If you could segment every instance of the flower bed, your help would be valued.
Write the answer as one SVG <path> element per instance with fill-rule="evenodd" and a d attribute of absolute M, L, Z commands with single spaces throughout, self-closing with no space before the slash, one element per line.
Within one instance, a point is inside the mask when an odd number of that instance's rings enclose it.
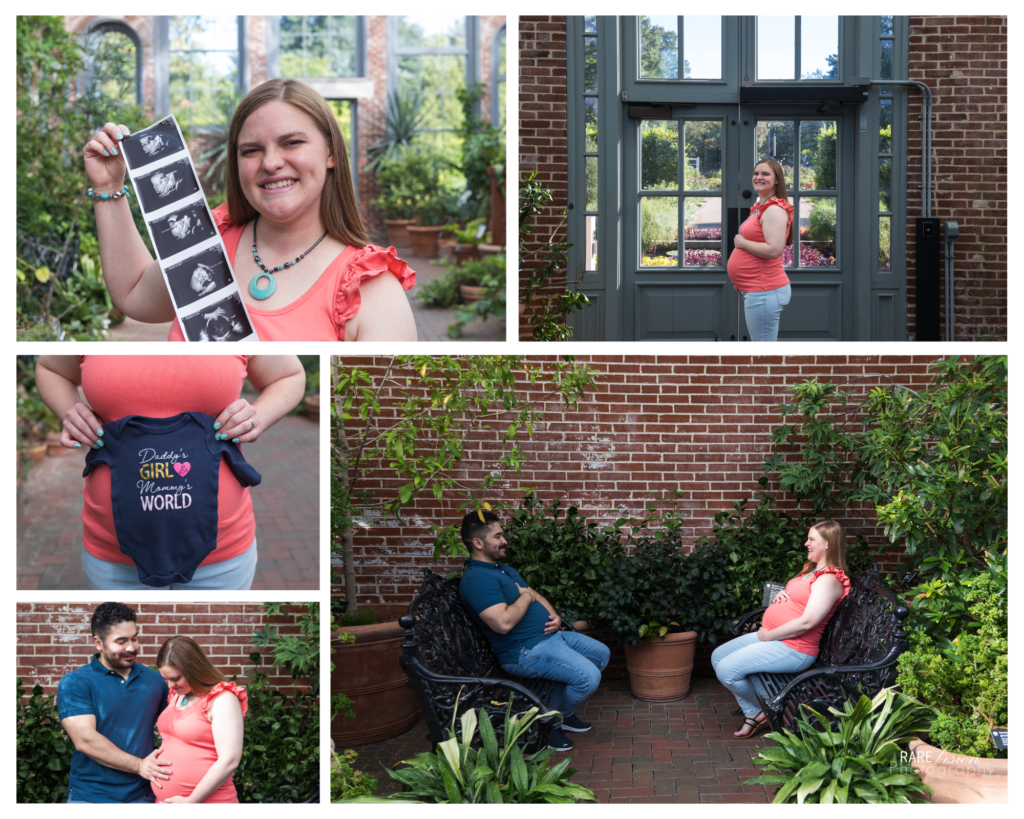
<path fill-rule="evenodd" d="M 684 253 L 684 267 L 711 267 L 722 266 L 722 252 L 700 249 L 686 249 Z M 642 256 L 641 267 L 678 267 L 678 260 L 672 257 L 660 257 Z"/>
<path fill-rule="evenodd" d="M 710 229 L 701 229 L 685 228 L 685 239 L 690 241 L 697 240 L 720 240 L 722 236 L 722 231 L 720 228 Z"/>
<path fill-rule="evenodd" d="M 800 248 L 800 267 L 809 267 L 836 266 L 836 260 L 834 256 L 826 256 L 815 248 L 806 244 L 801 243 Z M 787 245 L 784 249 L 782 259 L 785 267 L 789 267 L 793 265 L 793 248 Z"/>

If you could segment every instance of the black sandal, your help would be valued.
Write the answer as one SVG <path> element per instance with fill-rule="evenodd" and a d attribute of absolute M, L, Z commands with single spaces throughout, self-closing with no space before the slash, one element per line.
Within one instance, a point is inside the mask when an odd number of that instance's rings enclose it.
<path fill-rule="evenodd" d="M 753 728 L 749 733 L 740 735 L 737 731 L 733 733 L 734 738 L 742 739 L 753 738 L 768 724 L 767 716 L 758 721 L 755 717 L 745 717 L 743 724 L 741 725 L 741 729 L 749 724 Z"/>

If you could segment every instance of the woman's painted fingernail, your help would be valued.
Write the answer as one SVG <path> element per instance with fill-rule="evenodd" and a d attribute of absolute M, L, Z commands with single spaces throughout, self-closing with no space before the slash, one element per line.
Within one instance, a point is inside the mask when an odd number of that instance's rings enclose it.
<path fill-rule="evenodd" d="M 221 423 L 219 422 L 215 422 L 214 426 L 212 427 L 216 430 L 220 429 L 221 425 Z"/>
<path fill-rule="evenodd" d="M 102 441 L 95 442 L 92 446 L 93 449 L 98 449 L 102 446 Z"/>
<path fill-rule="evenodd" d="M 115 135 L 116 139 L 121 140 L 123 137 L 120 131 L 119 130 L 115 130 Z"/>
<path fill-rule="evenodd" d="M 233 442 L 237 444 L 237 442 L 238 444 L 240 439 L 238 438 L 233 438 L 232 441 Z"/>
<path fill-rule="evenodd" d="M 111 154 L 105 148 L 103 151 L 104 155 L 109 157 Z"/>
<path fill-rule="evenodd" d="M 223 436 L 219 433 L 218 432 L 215 436 L 215 439 L 219 441 L 223 439 Z"/>
<path fill-rule="evenodd" d="M 126 129 L 125 128 L 122 132 L 125 137 L 129 136 L 129 131 Z"/>
<path fill-rule="evenodd" d="M 81 448 L 81 444 L 76 442 L 73 445 L 74 448 Z"/>
<path fill-rule="evenodd" d="M 101 438 L 104 434 L 103 429 L 99 426 L 96 430 L 97 435 L 101 436 Z"/>
<path fill-rule="evenodd" d="M 98 439 L 96 443 L 97 447 L 102 447 L 104 446 L 104 442 L 102 439 Z"/>

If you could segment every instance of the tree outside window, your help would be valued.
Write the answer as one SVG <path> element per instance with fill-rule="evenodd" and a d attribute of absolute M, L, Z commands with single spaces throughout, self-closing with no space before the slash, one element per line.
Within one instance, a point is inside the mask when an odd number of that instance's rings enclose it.
<path fill-rule="evenodd" d="M 297 16 L 280 16 L 280 75 L 286 77 L 353 77 L 357 75 L 357 18 L 353 16 Z"/>
<path fill-rule="evenodd" d="M 234 16 L 190 16 L 170 16 L 169 25 L 169 88 L 170 112 L 174 114 L 183 128 L 203 127 L 227 124 L 238 95 L 239 83 L 238 18 Z"/>

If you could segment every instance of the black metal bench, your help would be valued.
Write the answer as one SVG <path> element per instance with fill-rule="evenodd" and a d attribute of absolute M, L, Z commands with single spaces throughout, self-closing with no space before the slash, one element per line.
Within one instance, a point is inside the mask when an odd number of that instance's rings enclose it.
<path fill-rule="evenodd" d="M 851 579 L 851 591 L 824 630 L 817 658 L 807 671 L 796 673 L 763 673 L 752 675 L 759 701 L 773 730 L 787 729 L 795 732 L 799 706 L 803 704 L 828 717 L 834 727 L 836 722 L 828 710 L 830 706 L 839 707 L 850 699 L 856 700 L 862 692 L 870 697 L 894 683 L 897 675 L 896 661 L 910 647 L 902 624 L 910 612 L 881 581 L 877 569 L 873 566 L 868 571 Z M 748 613 L 731 631 L 734 637 L 759 630 L 766 607 Z"/>
<path fill-rule="evenodd" d="M 511 700 L 513 713 L 521 714 L 536 706 L 543 714 L 550 709 L 544 704 L 555 701 L 564 689 L 563 683 L 537 679 L 526 680 L 509 676 L 499 664 L 487 638 L 466 611 L 459 597 L 459 577 L 448 580 L 426 568 L 421 591 L 398 622 L 405 630 L 406 639 L 400 655 L 400 663 L 408 678 L 406 685 L 415 691 L 428 727 L 427 739 L 435 746 L 448 738 L 453 719 L 470 708 L 487 711 L 499 742 L 503 742 L 506 709 Z M 561 720 L 556 714 L 537 721 L 525 738 L 525 745 L 530 748 L 546 746 L 551 729 Z M 454 719 L 456 735 L 461 732 L 460 719 Z"/>

